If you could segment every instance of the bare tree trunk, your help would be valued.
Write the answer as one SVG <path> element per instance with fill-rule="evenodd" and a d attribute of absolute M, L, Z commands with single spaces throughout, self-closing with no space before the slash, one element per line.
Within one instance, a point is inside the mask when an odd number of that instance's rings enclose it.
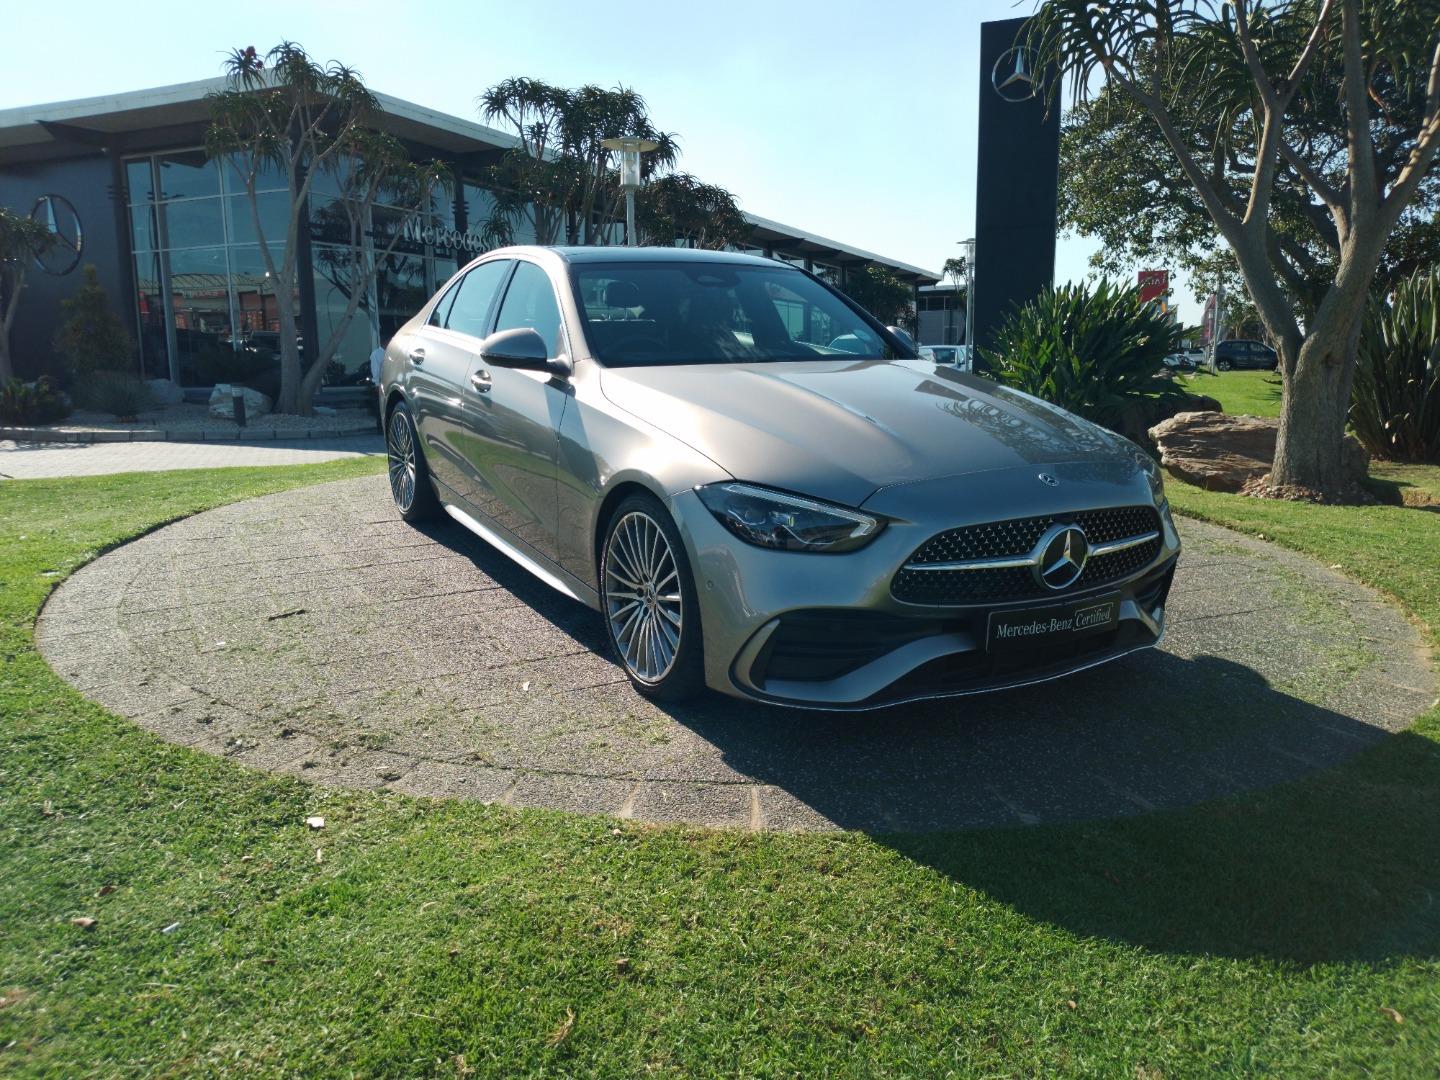
<path fill-rule="evenodd" d="M 1292 487 L 1329 497 L 1346 498 L 1354 495 L 1354 476 L 1347 476 L 1343 467 L 1345 452 L 1344 440 L 1360 338 L 1369 291 L 1388 229 L 1372 228 L 1369 237 L 1354 237 L 1344 246 L 1337 276 L 1306 327 L 1305 337 L 1292 352 L 1293 363 L 1282 353 L 1285 384 L 1280 428 L 1270 482 L 1273 487 Z"/>
<path fill-rule="evenodd" d="M 0 302 L 4 302 L 0 309 L 0 384 L 14 375 L 12 355 L 10 343 L 10 334 L 17 314 L 19 301 L 25 282 L 23 273 L 8 273 L 0 277 Z"/>
<path fill-rule="evenodd" d="M 281 362 L 281 380 L 279 397 L 275 406 L 275 412 L 293 414 L 298 412 L 300 397 L 301 368 L 297 336 L 297 320 L 291 306 L 292 296 L 283 293 L 277 308 L 279 327 Z"/>
<path fill-rule="evenodd" d="M 318 356 L 305 373 L 300 383 L 299 392 L 298 411 L 301 416 L 314 416 L 314 398 L 323 380 L 328 359 Z M 350 320 L 346 319 L 345 326 Z"/>
<path fill-rule="evenodd" d="M 1341 333 L 1315 333 L 1305 339 L 1285 383 L 1279 432 L 1270 481 L 1271 487 L 1343 498 L 1350 494 L 1356 478 L 1348 475 L 1343 467 L 1344 441 L 1354 371 L 1359 319 L 1352 330 Z"/>

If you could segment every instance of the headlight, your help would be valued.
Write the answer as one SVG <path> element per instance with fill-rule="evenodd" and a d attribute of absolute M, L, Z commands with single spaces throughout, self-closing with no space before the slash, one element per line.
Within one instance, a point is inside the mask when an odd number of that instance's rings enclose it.
<path fill-rule="evenodd" d="M 1143 450 L 1136 447 L 1135 452 L 1136 460 L 1144 472 L 1151 488 L 1153 498 L 1157 505 L 1166 502 L 1163 472 L 1156 460 Z"/>
<path fill-rule="evenodd" d="M 738 482 L 722 482 L 696 488 L 697 494 L 708 509 L 728 530 L 747 543 L 781 550 L 838 553 L 854 550 L 867 544 L 883 527 L 883 520 L 856 510 Z"/>

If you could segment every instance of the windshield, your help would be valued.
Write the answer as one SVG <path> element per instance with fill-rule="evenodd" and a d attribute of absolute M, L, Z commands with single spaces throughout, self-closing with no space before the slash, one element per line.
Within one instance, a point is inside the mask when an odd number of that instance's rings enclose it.
<path fill-rule="evenodd" d="M 891 359 L 904 355 L 874 325 L 819 282 L 794 268 L 710 263 L 619 262 L 611 264 L 580 263 L 575 268 L 576 292 L 585 335 L 594 356 L 607 365 L 711 364 L 837 358 Z"/>

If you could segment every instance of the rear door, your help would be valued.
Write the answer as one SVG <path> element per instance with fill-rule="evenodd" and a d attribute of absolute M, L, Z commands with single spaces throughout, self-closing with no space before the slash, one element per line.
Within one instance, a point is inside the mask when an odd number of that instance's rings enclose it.
<path fill-rule="evenodd" d="M 513 263 L 499 258 L 475 266 L 447 291 L 435 308 L 428 323 L 410 347 L 412 406 L 429 467 L 437 478 L 466 500 L 472 497 L 474 480 L 465 451 L 468 425 L 467 399 L 471 394 L 468 377 L 478 362 L 479 342 L 484 336 L 500 289 Z"/>
<path fill-rule="evenodd" d="M 475 483 L 473 502 L 488 517 L 550 559 L 556 560 L 558 429 L 569 398 L 569 385 L 543 373 L 495 367 L 481 362 L 478 368 L 465 452 Z M 538 264 L 519 260 L 501 301 L 491 332 L 522 327 L 534 328 L 545 340 L 551 358 L 568 353 L 558 302 L 549 275 Z"/>

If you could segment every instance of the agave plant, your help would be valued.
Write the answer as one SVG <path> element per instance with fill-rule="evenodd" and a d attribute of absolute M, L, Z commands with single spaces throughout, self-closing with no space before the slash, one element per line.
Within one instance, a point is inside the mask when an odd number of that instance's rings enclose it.
<path fill-rule="evenodd" d="M 0 423 L 26 425 L 53 423 L 69 415 L 71 411 L 71 403 L 50 378 L 43 376 L 33 382 L 25 382 L 13 377 L 5 380 L 0 387 Z"/>
<path fill-rule="evenodd" d="M 1372 298 L 1361 337 L 1349 419 L 1357 438 L 1374 456 L 1398 460 L 1440 462 L 1440 264 L 1401 281 L 1388 301 L 1382 297 Z"/>
<path fill-rule="evenodd" d="M 1012 312 L 998 330 L 993 347 L 980 352 L 997 379 L 1112 429 L 1134 435 L 1137 425 L 1143 433 L 1146 415 L 1185 397 L 1182 391 L 1162 375 L 1164 356 L 1179 349 L 1180 328 L 1139 296 L 1138 289 L 1119 286 L 1106 279 L 1094 287 L 1074 284 L 1048 288 L 1031 303 Z"/>

